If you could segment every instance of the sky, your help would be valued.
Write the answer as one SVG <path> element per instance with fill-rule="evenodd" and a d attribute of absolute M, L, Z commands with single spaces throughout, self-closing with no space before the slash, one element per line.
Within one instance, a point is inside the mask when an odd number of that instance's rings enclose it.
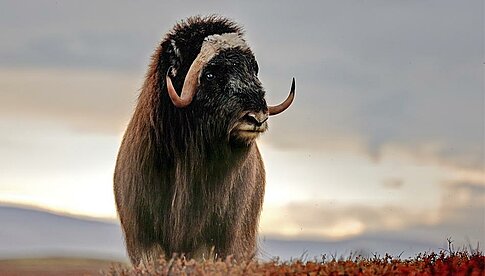
<path fill-rule="evenodd" d="M 484 6 L 483 1 L 429 1 L 182 1 L 105 1 L 93 3 L 82 1 L 0 1 L 0 184 L 0 202 L 28 205 L 76 215 L 116 219 L 112 187 L 112 175 L 121 138 L 133 111 L 151 54 L 164 35 L 178 21 L 192 15 L 220 14 L 233 19 L 244 27 L 248 43 L 254 52 L 260 68 L 259 76 L 266 90 L 268 104 L 280 103 L 287 95 L 292 77 L 296 77 L 296 99 L 288 111 L 269 120 L 270 130 L 258 140 L 267 171 L 267 186 L 260 228 L 263 235 L 285 239 L 338 240 L 371 234 L 430 241 L 443 245 L 450 236 L 458 244 L 485 244 L 485 231 Z"/>

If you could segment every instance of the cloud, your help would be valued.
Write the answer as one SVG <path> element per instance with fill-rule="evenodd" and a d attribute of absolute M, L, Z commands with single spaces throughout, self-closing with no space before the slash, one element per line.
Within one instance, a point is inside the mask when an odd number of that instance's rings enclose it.
<path fill-rule="evenodd" d="M 4 49 L 0 53 L 0 57 L 2 60 L 2 67 L 11 67 L 30 68 L 35 67 L 40 68 L 45 67 L 56 68 L 99 69 L 119 71 L 134 71 L 141 70 L 144 66 L 146 62 L 144 58 L 149 55 L 148 51 L 153 47 L 147 46 L 154 43 L 146 38 L 142 39 L 135 34 L 114 32 L 102 33 L 95 32 L 91 33 L 82 33 L 74 34 L 68 32 L 56 34 L 48 34 L 41 36 L 28 38 L 15 48 L 9 49 Z M 138 43 L 144 40 L 145 43 Z"/>
<path fill-rule="evenodd" d="M 272 121 L 273 143 L 286 146 L 300 147 L 305 146 L 318 147 L 327 135 L 354 136 L 365 143 L 369 155 L 378 160 L 388 146 L 398 146 L 419 155 L 432 155 L 428 150 L 432 146 L 434 159 L 439 159 L 456 166 L 483 168 L 483 131 L 484 119 L 482 69 L 481 63 L 483 43 L 480 33 L 482 19 L 479 2 L 473 1 L 477 9 L 441 2 L 439 6 L 429 2 L 425 4 L 416 2 L 379 4 L 338 5 L 310 11 L 302 11 L 308 19 L 293 28 L 289 27 L 291 33 L 263 49 L 264 57 L 270 56 L 272 51 L 277 48 L 276 53 L 292 52 L 287 59 L 275 59 L 262 68 L 262 73 L 275 72 L 269 85 L 277 87 L 269 92 L 282 93 L 287 90 L 284 74 L 290 73 L 288 67 L 297 75 L 297 95 L 293 111 L 288 111 L 284 118 Z M 301 133 L 310 133 L 310 140 L 303 143 L 298 138 Z M 299 45 L 281 42 L 289 36 Z M 312 16 L 312 12 L 323 11 L 323 16 Z M 283 19 L 276 18 L 278 24 L 285 24 Z M 280 33 L 270 35 L 273 40 Z M 286 14 L 291 19 L 292 10 Z M 270 94 L 269 98 L 279 99 Z"/>
<path fill-rule="evenodd" d="M 289 224 L 299 227 L 301 236 L 309 236 L 315 238 L 346 238 L 367 233 L 385 230 L 389 231 L 393 230 L 397 231 L 411 224 L 415 224 L 421 221 L 426 220 L 429 215 L 421 214 L 417 211 L 412 211 L 405 206 L 392 205 L 380 206 L 375 206 L 364 204 L 340 204 L 328 202 L 318 203 L 301 202 L 288 204 L 282 211 Z"/>
<path fill-rule="evenodd" d="M 485 208 L 483 204 L 485 201 L 485 178 L 482 183 L 463 182 L 459 181 L 445 183 L 445 191 L 442 200 L 442 212 L 446 214 L 453 219 L 464 223 L 462 224 L 470 225 L 468 221 L 469 217 L 477 216 L 476 218 L 482 217 L 472 224 L 475 225 L 480 225 L 485 228 L 485 223 L 479 223 L 481 222 L 485 222 Z"/>
<path fill-rule="evenodd" d="M 1 67 L 14 68 L 35 68 L 59 70 L 103 70 L 110 73 L 131 72 L 136 76 L 132 83 L 140 83 L 151 53 L 163 35 L 176 21 L 189 15 L 219 13 L 233 18 L 246 27 L 248 39 L 260 63 L 261 77 L 266 87 L 269 103 L 278 103 L 286 96 L 292 75 L 297 79 L 297 98 L 289 111 L 271 121 L 271 130 L 265 141 L 281 147 L 303 147 L 318 148 L 325 144 L 331 147 L 337 140 L 354 141 L 350 148 L 363 148 L 370 157 L 378 160 L 390 146 L 414 153 L 418 159 L 424 154 L 436 160 L 456 166 L 478 169 L 483 167 L 484 113 L 483 99 L 482 30 L 483 22 L 481 1 L 468 1 L 466 6 L 454 1 L 426 2 L 413 1 L 381 3 L 343 2 L 317 2 L 301 4 L 288 1 L 276 5 L 272 3 L 231 3 L 216 1 L 209 3 L 172 3 L 169 10 L 163 2 L 147 2 L 138 6 L 126 1 L 101 3 L 94 8 L 77 1 L 57 3 L 50 1 L 32 5 L 27 11 L 21 2 L 3 3 L 4 16 L 0 19 L 0 33 L 7 38 L 0 46 Z M 108 108 L 102 112 L 96 111 L 98 121 L 106 119 L 104 130 L 114 122 L 111 117 L 121 118 L 120 112 L 128 113 L 131 98 L 110 94 L 120 109 Z M 37 97 L 40 105 L 28 109 L 43 114 L 44 100 L 53 94 L 44 92 Z M 70 109 L 86 115 L 93 108 L 71 105 Z M 69 124 L 80 125 L 78 116 L 62 116 Z M 122 84 L 134 91 L 131 86 L 120 78 L 111 80 L 123 91 Z M 87 93 L 85 97 L 94 97 L 81 103 L 100 102 L 98 94 Z M 78 97 L 71 88 L 57 93 Z M 123 129 L 124 120 L 117 120 L 118 129 Z M 88 85 L 85 81 L 75 86 Z M 85 88 L 93 92 L 93 86 Z M 307 134 L 302 140 L 301 133 Z M 116 12 L 111 8 L 116 5 Z"/>
<path fill-rule="evenodd" d="M 136 102 L 137 91 L 141 85 L 141 79 L 132 74 L 116 72 L 76 70 L 20 70 L 0 70 L 0 87 L 2 91 L 0 95 L 0 115 L 3 120 L 14 120 L 26 122 L 47 122 L 77 131 L 113 134 L 117 134 L 123 131 L 128 121 Z"/>
<path fill-rule="evenodd" d="M 22 3 L 4 3 L 2 8 L 5 12 L 0 20 L 1 24 L 0 33 L 8 38 L 0 47 L 0 58 L 3 67 L 14 68 L 53 68 L 70 69 L 68 68 L 121 71 L 138 71 L 144 69 L 147 58 L 162 35 L 159 30 L 156 34 L 150 33 L 157 30 L 156 22 L 146 24 L 150 17 L 136 17 L 132 5 L 127 2 L 123 4 L 114 1 L 101 3 L 94 8 L 77 1 L 61 3 L 54 1 L 46 1 L 41 4 L 35 3 L 29 4 L 30 9 L 25 9 Z M 155 9 L 146 11 L 154 17 Z M 117 12 L 113 12 L 113 5 L 117 5 Z M 159 18 L 165 18 L 162 13 Z M 167 9 L 160 9 L 162 12 Z"/>
<path fill-rule="evenodd" d="M 426 209 L 416 208 L 412 205 L 395 205 L 389 204 L 384 206 L 364 204 L 338 204 L 333 201 L 293 202 L 282 207 L 266 209 L 268 221 L 264 221 L 263 227 L 268 227 L 266 234 L 303 239 L 330 240 L 354 237 L 376 235 L 390 238 L 432 242 L 436 244 L 442 244 L 448 237 L 454 240 L 457 247 L 470 245 L 475 247 L 477 243 L 484 244 L 485 240 L 483 234 L 485 230 L 485 210 L 483 206 L 485 199 L 485 183 L 447 182 L 442 191 L 440 205 L 435 209 Z M 269 225 L 279 225 L 280 232 L 271 232 Z"/>
<path fill-rule="evenodd" d="M 392 189 L 397 189 L 401 188 L 404 184 L 404 182 L 402 179 L 390 178 L 385 180 L 384 180 L 382 184 L 385 188 Z"/>

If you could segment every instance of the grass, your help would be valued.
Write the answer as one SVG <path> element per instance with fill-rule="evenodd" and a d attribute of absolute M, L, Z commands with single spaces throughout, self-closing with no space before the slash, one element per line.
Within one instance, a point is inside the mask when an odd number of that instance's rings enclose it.
<path fill-rule="evenodd" d="M 147 266 L 131 267 L 126 264 L 103 260 L 64 258 L 49 258 L 4 260 L 0 260 L 0 275 L 4 276 L 15 275 L 104 275 L 117 276 L 140 275 L 478 275 L 485 275 L 485 257 L 480 250 L 471 248 L 455 251 L 449 239 L 449 245 L 447 250 L 443 250 L 438 253 L 422 253 L 412 258 L 404 259 L 388 255 L 380 256 L 364 257 L 353 254 L 345 258 L 341 257 L 322 255 L 320 259 L 307 260 L 303 258 L 290 261 L 282 261 L 277 259 L 267 262 L 256 261 L 240 262 L 230 257 L 223 259 L 210 259 L 201 261 L 189 260 L 183 256 L 175 255 L 169 259 L 162 257 L 157 261 Z"/>
<path fill-rule="evenodd" d="M 186 259 L 182 256 L 174 256 L 169 260 L 161 257 L 158 263 L 132 268 L 124 267 L 120 265 L 114 265 L 104 274 L 113 276 L 138 275 L 478 275 L 485 275 L 485 256 L 478 250 L 473 252 L 463 251 L 457 252 L 444 250 L 439 253 L 422 253 L 411 259 L 404 260 L 386 255 L 382 257 L 376 256 L 370 258 L 352 257 L 338 259 L 334 258 L 327 260 L 325 255 L 319 260 L 306 261 L 298 260 L 287 262 L 276 260 L 268 262 L 238 262 L 230 257 L 223 260 L 207 260 L 199 262 Z"/>

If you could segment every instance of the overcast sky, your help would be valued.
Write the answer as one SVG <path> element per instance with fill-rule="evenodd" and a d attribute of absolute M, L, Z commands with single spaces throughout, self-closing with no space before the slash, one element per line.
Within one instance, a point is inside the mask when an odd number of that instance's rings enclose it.
<path fill-rule="evenodd" d="M 297 85 L 296 99 L 289 111 L 270 119 L 270 130 L 259 141 L 268 174 L 268 183 L 261 225 L 262 234 L 292 239 L 337 239 L 377 233 L 444 243 L 449 236 L 458 241 L 485 244 L 484 85 L 484 1 L 441 1 L 432 1 L 243 1 L 170 1 L 105 1 L 88 4 L 84 1 L 0 1 L 0 184 L 0 201 L 27 204 L 75 214 L 115 218 L 111 179 L 118 147 L 124 130 L 131 115 L 152 52 L 163 36 L 177 21 L 192 15 L 219 14 L 230 17 L 245 27 L 247 39 L 259 63 L 261 79 L 266 89 L 269 104 L 278 103 L 286 97 L 293 76 Z"/>

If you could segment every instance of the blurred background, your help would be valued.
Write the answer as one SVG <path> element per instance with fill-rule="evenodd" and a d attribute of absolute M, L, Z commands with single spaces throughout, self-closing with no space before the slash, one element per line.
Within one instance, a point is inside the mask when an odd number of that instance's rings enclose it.
<path fill-rule="evenodd" d="M 267 189 L 260 227 L 261 258 L 331 255 L 346 256 L 355 252 L 365 255 L 388 253 L 405 257 L 421 252 L 447 248 L 447 238 L 457 247 L 474 248 L 485 243 L 484 84 L 484 3 L 480 1 L 434 1 L 231 1 L 106 1 L 88 3 L 84 1 L 0 1 L 0 202 L 0 259 L 53 256 L 87 257 L 122 260 L 126 258 L 112 193 L 112 178 L 118 147 L 134 107 L 151 54 L 166 32 L 178 21 L 192 15 L 220 14 L 233 19 L 245 28 L 247 41 L 255 53 L 269 104 L 279 103 L 287 96 L 292 76 L 296 78 L 296 100 L 288 112 L 270 119 L 270 129 L 259 141 L 267 172 Z"/>

